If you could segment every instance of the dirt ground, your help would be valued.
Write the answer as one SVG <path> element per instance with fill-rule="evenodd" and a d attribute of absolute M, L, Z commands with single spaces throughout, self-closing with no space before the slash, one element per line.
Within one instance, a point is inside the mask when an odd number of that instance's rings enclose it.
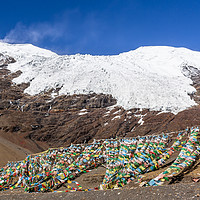
<path fill-rule="evenodd" d="M 74 192 L 63 192 L 69 190 L 64 186 L 60 188 L 55 192 L 39 193 L 25 193 L 23 188 L 13 190 L 1 191 L 0 194 L 0 200 L 24 200 L 29 199 L 48 200 L 53 199 L 84 200 L 103 199 L 107 200 L 136 199 L 136 200 L 151 199 L 155 200 L 160 199 L 200 199 L 200 182 L 195 183 L 191 180 L 195 177 L 200 177 L 198 175 L 200 171 L 199 167 L 190 173 L 185 175 L 181 181 L 175 184 L 153 187 L 139 187 L 137 180 L 132 182 L 121 189 L 110 190 L 96 191 L 82 192 L 78 191 Z M 93 188 L 99 186 L 103 179 L 105 172 L 105 168 L 102 166 L 87 173 L 84 173 L 79 177 L 75 179 L 83 188 Z M 143 180 L 148 180 L 154 177 L 166 169 L 169 166 L 165 166 L 165 167 L 159 170 L 149 173 L 144 176 Z M 72 187 L 78 187 L 74 184 L 71 184 Z"/>
<path fill-rule="evenodd" d="M 22 160 L 28 155 L 32 153 L 32 152 L 15 144 L 0 136 L 0 167 L 2 167 L 6 165 L 8 161 L 17 161 Z"/>
<path fill-rule="evenodd" d="M 24 193 L 4 193 L 0 192 L 0 200 L 25 200 L 29 199 L 46 200 L 54 199 L 81 200 L 91 200 L 95 199 L 108 200 L 126 200 L 130 199 L 139 200 L 156 200 L 163 199 L 168 200 L 179 199 L 183 200 L 200 199 L 200 183 L 185 184 L 180 184 L 163 186 L 153 187 L 139 188 L 135 188 L 119 190 L 94 191 L 84 192 L 70 192 L 42 193 L 30 193 L 32 194 Z"/>

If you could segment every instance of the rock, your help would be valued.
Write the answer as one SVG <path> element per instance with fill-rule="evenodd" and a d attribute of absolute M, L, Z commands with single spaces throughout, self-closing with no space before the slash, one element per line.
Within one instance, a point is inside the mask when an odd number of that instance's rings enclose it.
<path fill-rule="evenodd" d="M 0 55 L 0 67 L 4 67 L 11 63 L 12 63 L 16 62 L 14 58 L 10 57 L 11 56 L 3 55 L 1 52 Z"/>

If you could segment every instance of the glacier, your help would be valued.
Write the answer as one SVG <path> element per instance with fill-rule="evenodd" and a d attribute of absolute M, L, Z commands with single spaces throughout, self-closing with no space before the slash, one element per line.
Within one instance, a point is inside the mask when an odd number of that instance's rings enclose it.
<path fill-rule="evenodd" d="M 0 53 L 13 57 L 17 62 L 9 65 L 8 68 L 11 72 L 22 71 L 21 75 L 13 80 L 14 84 L 26 83 L 30 82 L 30 86 L 24 90 L 26 94 L 35 95 L 50 90 L 59 88 L 58 95 L 69 94 L 79 94 L 98 93 L 110 94 L 117 99 L 117 104 L 127 109 L 135 108 L 155 110 L 156 111 L 167 111 L 177 113 L 190 107 L 196 105 L 195 101 L 188 96 L 196 91 L 192 84 L 192 80 L 188 77 L 184 76 L 181 69 L 185 66 L 192 66 L 200 70 L 200 52 L 194 51 L 184 48 L 179 48 L 164 46 L 149 46 L 141 47 L 137 49 L 117 55 L 105 56 L 81 55 L 82 54 L 70 55 L 58 55 L 51 51 L 34 46 L 30 44 L 8 44 L 0 41 Z"/>

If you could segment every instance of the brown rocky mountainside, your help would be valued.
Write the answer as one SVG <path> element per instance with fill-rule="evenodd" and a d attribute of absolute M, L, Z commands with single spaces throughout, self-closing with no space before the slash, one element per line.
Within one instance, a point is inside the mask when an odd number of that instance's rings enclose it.
<path fill-rule="evenodd" d="M 43 93 L 35 96 L 31 96 L 23 92 L 28 84 L 15 85 L 11 80 L 20 75 L 22 72 L 11 73 L 6 67 L 9 63 L 16 62 L 13 58 L 0 55 L 0 136 L 6 140 L 13 143 L 19 147 L 27 149 L 31 152 L 37 152 L 42 151 L 50 147 L 66 146 L 72 143 L 82 143 L 91 141 L 96 138 L 113 138 L 117 137 L 143 135 L 181 130 L 191 126 L 200 124 L 200 105 L 198 105 L 174 115 L 173 113 L 164 113 L 156 111 L 142 110 L 135 108 L 130 110 L 126 110 L 121 107 L 117 106 L 117 101 L 111 95 L 99 94 L 78 95 L 66 96 L 58 96 L 53 99 L 50 93 Z M 185 75 L 191 77 L 197 92 L 190 97 L 200 104 L 200 72 L 192 70 L 190 74 L 191 67 L 187 67 Z M 22 159 L 18 157 L 15 159 Z"/>

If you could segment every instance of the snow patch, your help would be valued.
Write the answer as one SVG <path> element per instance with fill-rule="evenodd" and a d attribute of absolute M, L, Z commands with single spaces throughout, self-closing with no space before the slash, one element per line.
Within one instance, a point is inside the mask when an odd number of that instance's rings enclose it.
<path fill-rule="evenodd" d="M 81 113 L 77 114 L 79 115 L 84 115 L 88 113 L 89 112 L 83 112 Z"/>
<path fill-rule="evenodd" d="M 138 125 L 139 123 L 141 127 L 144 123 L 144 122 L 143 118 L 147 115 L 147 113 L 143 115 L 142 114 L 134 115 L 135 117 L 140 118 L 138 122 Z"/>
<path fill-rule="evenodd" d="M 162 111 L 160 112 L 155 115 L 159 115 L 165 113 L 169 113 L 169 111 Z"/>
<path fill-rule="evenodd" d="M 106 108 L 108 110 L 107 113 L 110 113 L 111 110 L 115 109 L 116 105 L 113 105 Z"/>
<path fill-rule="evenodd" d="M 58 96 L 58 93 L 56 93 L 52 92 L 51 95 L 51 96 L 53 99 Z"/>
<path fill-rule="evenodd" d="M 144 123 L 142 116 L 138 122 L 138 124 L 143 125 Z"/>
<path fill-rule="evenodd" d="M 113 113 L 113 115 L 118 114 L 121 112 L 121 109 L 117 110 L 117 111 Z"/>
<path fill-rule="evenodd" d="M 118 115 L 119 116 L 115 116 L 115 117 L 111 119 L 111 121 L 116 119 L 120 119 L 122 117 Z"/>
<path fill-rule="evenodd" d="M 81 112 L 79 113 L 77 114 L 79 115 L 84 115 L 88 113 L 87 110 L 88 109 L 83 109 L 79 111 Z"/>
<path fill-rule="evenodd" d="M 86 112 L 88 110 L 86 109 L 81 109 L 80 112 Z"/>
<path fill-rule="evenodd" d="M 131 130 L 132 133 L 135 129 L 135 128 L 134 126 Z"/>
<path fill-rule="evenodd" d="M 108 124 L 108 122 L 104 123 L 104 126 L 107 126 Z"/>

